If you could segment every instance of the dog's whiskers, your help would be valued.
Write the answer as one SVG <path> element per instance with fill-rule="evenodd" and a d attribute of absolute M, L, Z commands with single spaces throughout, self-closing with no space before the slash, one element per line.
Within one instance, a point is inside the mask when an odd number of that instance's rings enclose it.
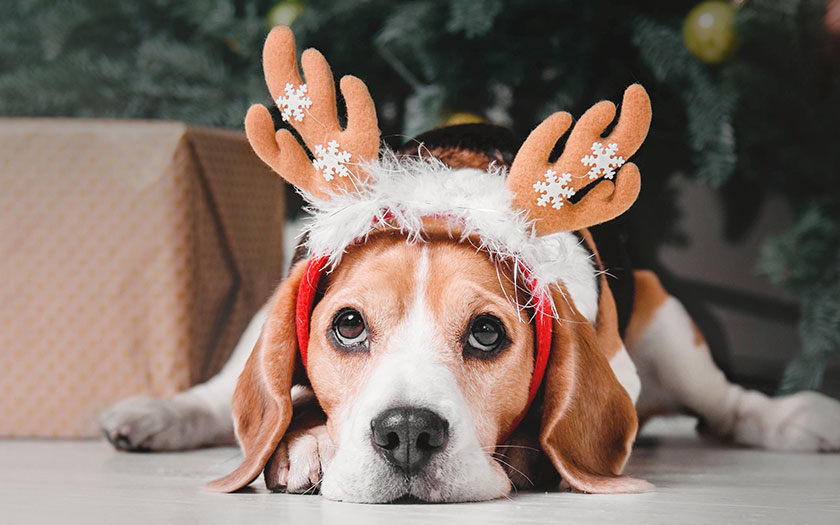
<path fill-rule="evenodd" d="M 319 480 L 304 491 L 300 495 L 314 494 L 316 490 L 318 490 L 323 480 L 323 473 L 321 473 Z"/>
<path fill-rule="evenodd" d="M 531 479 L 523 472 L 515 467 L 510 463 L 498 458 L 494 458 L 496 461 L 519 474 L 533 487 L 535 487 L 535 485 Z"/>
<path fill-rule="evenodd" d="M 537 452 L 541 452 L 541 450 L 537 448 L 521 445 L 504 444 L 506 445 L 490 446 L 482 447 L 481 446 L 482 450 L 487 450 L 501 448 L 512 448 L 525 449 Z"/>
<path fill-rule="evenodd" d="M 489 454 L 491 455 L 489 456 L 496 458 L 504 458 L 510 460 L 511 460 L 510 456 L 497 452 L 493 452 Z"/>

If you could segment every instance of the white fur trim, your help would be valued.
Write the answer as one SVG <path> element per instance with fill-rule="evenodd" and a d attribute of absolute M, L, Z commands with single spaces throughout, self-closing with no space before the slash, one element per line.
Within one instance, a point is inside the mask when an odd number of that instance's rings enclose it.
<path fill-rule="evenodd" d="M 530 269 L 538 287 L 546 288 L 553 283 L 563 283 L 577 308 L 590 322 L 594 322 L 597 311 L 597 284 L 594 262 L 578 237 L 570 232 L 561 232 L 540 237 L 535 234 L 532 221 L 523 212 L 512 207 L 512 197 L 506 186 L 502 167 L 489 172 L 473 169 L 453 170 L 438 160 L 427 157 L 399 157 L 386 151 L 381 159 L 366 166 L 369 178 L 365 185 L 358 184 L 358 191 L 338 193 L 326 201 L 306 195 L 312 216 L 305 229 L 308 234 L 307 247 L 311 254 L 328 257 L 330 269 L 338 264 L 348 247 L 366 239 L 376 222 L 386 222 L 406 235 L 410 242 L 417 242 L 423 230 L 423 217 L 435 216 L 448 218 L 462 239 L 476 235 L 484 244 L 480 247 L 493 256 L 522 262 Z"/>

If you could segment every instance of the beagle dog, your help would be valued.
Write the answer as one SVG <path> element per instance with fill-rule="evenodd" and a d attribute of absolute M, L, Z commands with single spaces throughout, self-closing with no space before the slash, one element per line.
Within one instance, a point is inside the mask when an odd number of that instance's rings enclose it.
<path fill-rule="evenodd" d="M 810 391 L 773 399 L 729 382 L 713 361 L 705 340 L 683 307 L 649 271 L 629 272 L 621 283 L 607 276 L 610 262 L 602 260 L 591 227 L 622 214 L 637 198 L 640 181 L 638 168 L 625 160 L 640 147 L 650 123 L 650 102 L 640 85 L 627 88 L 618 121 L 607 137 L 602 135 L 616 114 L 610 102 L 597 103 L 577 121 L 558 159 L 548 161 L 555 144 L 573 122 L 567 113 L 556 113 L 536 128 L 513 157 L 496 127 L 468 125 L 434 131 L 396 152 L 382 152 L 373 103 L 362 81 L 350 76 L 340 80 L 348 114 L 345 128 L 338 123 L 333 79 L 327 63 L 317 51 L 307 50 L 300 58 L 306 84 L 299 74 L 293 36 L 288 28 L 274 28 L 267 40 L 263 59 L 268 85 L 283 115 L 313 153 L 312 162 L 288 130 L 275 131 L 267 109 L 254 105 L 246 118 L 246 130 L 257 155 L 302 192 L 311 205 L 312 219 L 288 275 L 248 328 L 220 374 L 170 399 L 130 398 L 108 408 L 100 417 L 104 435 L 120 450 L 179 450 L 239 442 L 245 455 L 239 468 L 207 486 L 230 493 L 263 476 L 268 489 L 301 494 L 316 490 L 329 499 L 358 502 L 388 502 L 407 497 L 430 502 L 480 501 L 503 497 L 512 490 L 558 483 L 588 493 L 633 493 L 651 490 L 651 484 L 622 474 L 640 423 L 652 415 L 690 413 L 698 416 L 709 431 L 736 443 L 773 450 L 840 451 L 840 402 Z"/>

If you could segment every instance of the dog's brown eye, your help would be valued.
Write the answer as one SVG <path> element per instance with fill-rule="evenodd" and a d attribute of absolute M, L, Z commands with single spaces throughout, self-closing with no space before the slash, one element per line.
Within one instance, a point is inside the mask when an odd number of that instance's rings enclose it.
<path fill-rule="evenodd" d="M 473 319 L 469 327 L 466 344 L 467 350 L 471 350 L 470 354 L 486 357 L 490 355 L 494 355 L 509 342 L 502 322 L 494 316 L 489 314 L 482 314 Z"/>
<path fill-rule="evenodd" d="M 360 345 L 364 345 L 367 341 L 367 331 L 365 322 L 360 312 L 352 309 L 343 309 L 336 314 L 333 323 L 333 332 L 337 341 L 340 345 L 348 347 Z"/>

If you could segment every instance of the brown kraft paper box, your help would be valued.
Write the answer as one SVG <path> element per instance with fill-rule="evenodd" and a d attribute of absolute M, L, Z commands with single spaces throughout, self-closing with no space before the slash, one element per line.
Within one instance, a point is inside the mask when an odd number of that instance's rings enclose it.
<path fill-rule="evenodd" d="M 0 437 L 92 437 L 99 434 L 95 416 L 106 405 L 129 395 L 169 396 L 209 377 L 221 368 L 247 323 L 282 277 L 282 246 L 284 183 L 253 154 L 243 133 L 195 128 L 176 122 L 49 119 L 0 119 Z"/>

